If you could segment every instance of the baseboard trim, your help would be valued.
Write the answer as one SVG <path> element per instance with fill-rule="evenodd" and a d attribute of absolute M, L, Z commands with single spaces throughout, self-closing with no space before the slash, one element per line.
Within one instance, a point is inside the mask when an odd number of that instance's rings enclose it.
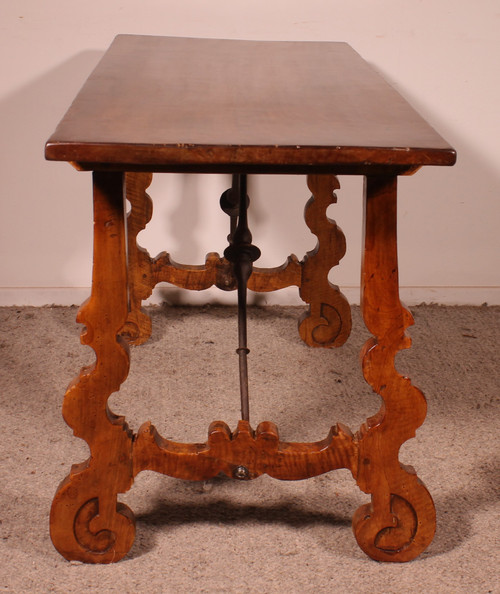
<path fill-rule="evenodd" d="M 403 287 L 399 288 L 401 299 L 406 305 L 415 305 L 423 303 L 433 303 L 445 305 L 500 305 L 500 287 Z M 0 306 L 37 306 L 58 305 L 62 306 L 79 305 L 90 295 L 90 288 L 82 287 L 5 287 L 0 289 Z M 203 291 L 187 291 L 170 286 L 160 286 L 155 288 L 151 297 L 146 303 L 151 304 L 166 303 L 176 305 L 236 304 L 236 292 L 226 292 L 213 288 Z M 296 287 L 292 287 L 271 293 L 249 293 L 249 303 L 260 305 L 302 305 Z M 359 304 L 359 287 L 348 286 L 341 289 L 351 304 Z"/>

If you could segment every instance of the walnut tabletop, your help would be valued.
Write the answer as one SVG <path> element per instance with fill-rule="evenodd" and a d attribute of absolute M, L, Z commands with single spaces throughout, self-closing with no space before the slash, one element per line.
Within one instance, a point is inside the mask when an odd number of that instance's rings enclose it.
<path fill-rule="evenodd" d="M 80 169 L 119 168 L 124 170 L 175 171 L 320 172 L 326 170 L 339 173 L 368 166 L 417 167 L 424 165 L 453 165 L 456 153 L 413 108 L 345 42 L 271 42 L 181 38 L 131 35 L 118 35 L 81 90 L 46 146 L 46 159 L 74 162 Z"/>

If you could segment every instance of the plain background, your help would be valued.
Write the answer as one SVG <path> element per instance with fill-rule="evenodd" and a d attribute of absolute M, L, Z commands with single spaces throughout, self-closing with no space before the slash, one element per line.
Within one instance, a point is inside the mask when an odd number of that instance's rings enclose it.
<path fill-rule="evenodd" d="M 308 0 L 210 0 L 89 0 L 82 2 L 63 0 L 4 0 L 0 7 L 0 145 L 1 159 L 0 304 L 77 304 L 87 296 L 91 272 L 91 174 L 75 172 L 68 164 L 44 162 L 43 147 L 72 99 L 117 33 L 248 39 L 347 41 L 375 68 L 458 150 L 458 164 L 451 168 L 425 168 L 412 177 L 400 180 L 399 240 L 401 293 L 406 302 L 473 303 L 500 303 L 500 154 L 498 150 L 500 90 L 500 5 L 498 0 L 417 0 L 410 2 L 399 0 Z M 165 249 L 183 263 L 202 263 L 206 252 L 224 250 L 229 224 L 217 206 L 220 193 L 229 186 L 226 176 L 163 175 L 157 177 L 149 191 L 155 201 L 155 215 L 149 228 L 139 239 L 153 254 Z M 252 206 L 250 217 L 254 241 L 264 252 L 260 265 L 280 265 L 291 251 L 301 257 L 316 244 L 301 218 L 309 193 L 302 177 L 259 177 L 250 179 Z M 349 252 L 332 276 L 354 303 L 358 297 L 361 245 L 362 179 L 342 177 L 338 203 L 329 211 L 346 233 Z M 184 302 L 217 300 L 219 293 L 195 295 L 166 290 L 159 297 Z M 297 303 L 296 291 L 274 293 L 272 302 Z"/>

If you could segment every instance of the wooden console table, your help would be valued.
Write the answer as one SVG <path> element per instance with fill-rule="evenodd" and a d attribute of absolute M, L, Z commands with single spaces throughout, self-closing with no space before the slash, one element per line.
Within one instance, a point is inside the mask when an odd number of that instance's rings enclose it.
<path fill-rule="evenodd" d="M 399 301 L 396 226 L 397 176 L 415 173 L 422 165 L 453 165 L 455 152 L 402 98 L 345 43 L 258 42 L 119 35 L 87 81 L 46 146 L 46 159 L 71 162 L 78 170 L 93 171 L 94 225 L 94 257 L 91 298 L 79 310 L 78 319 L 85 327 L 81 341 L 95 350 L 96 364 L 82 370 L 66 392 L 63 415 L 76 436 L 87 441 L 91 455 L 86 462 L 74 466 L 55 494 L 50 519 L 52 542 L 66 559 L 103 563 L 117 561 L 131 549 L 135 532 L 133 513 L 116 497 L 130 488 L 137 473 L 147 469 L 184 479 L 205 480 L 222 473 L 237 479 L 252 479 L 264 473 L 285 480 L 303 479 L 340 468 L 348 468 L 359 486 L 372 500 L 354 513 L 353 527 L 358 544 L 371 558 L 383 561 L 409 561 L 429 545 L 435 531 L 435 510 L 431 497 L 411 467 L 400 465 L 398 451 L 424 421 L 427 406 L 423 394 L 394 368 L 395 355 L 411 343 L 405 332 L 413 319 Z M 364 251 L 362 267 L 362 314 L 372 336 L 361 353 L 363 377 L 383 400 L 382 408 L 354 433 L 339 423 L 324 438 L 312 443 L 281 442 L 275 424 L 262 420 L 255 430 L 250 426 L 245 391 L 246 354 L 245 289 L 270 291 L 296 284 L 309 311 L 299 320 L 300 337 L 312 347 L 339 347 L 350 333 L 350 306 L 338 288 L 328 281 L 328 274 L 345 253 L 345 239 L 340 229 L 325 215 L 329 205 L 336 201 L 337 175 L 365 175 Z M 238 289 L 239 303 L 242 419 L 233 432 L 223 421 L 212 422 L 205 444 L 178 443 L 162 438 L 148 421 L 134 434 L 123 419 L 109 410 L 107 400 L 126 379 L 129 367 L 129 343 L 142 344 L 151 333 L 151 322 L 140 306 L 160 280 L 197 291 L 215 285 L 224 290 Z M 223 258 L 211 252 L 203 265 L 176 265 L 165 252 L 153 259 L 135 240 L 152 216 L 152 203 L 146 192 L 153 172 L 232 173 L 233 185 L 220 199 L 231 220 L 230 242 Z M 259 254 L 246 223 L 246 175 L 255 173 L 306 174 L 312 196 L 305 207 L 305 222 L 319 243 L 302 261 L 291 255 L 281 268 L 265 269 L 252 266 Z M 126 215 L 125 197 L 132 207 Z"/>

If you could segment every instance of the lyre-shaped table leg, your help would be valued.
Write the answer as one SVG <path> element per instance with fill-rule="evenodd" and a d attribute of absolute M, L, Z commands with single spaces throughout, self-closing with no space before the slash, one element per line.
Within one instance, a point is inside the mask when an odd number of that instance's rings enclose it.
<path fill-rule="evenodd" d="M 117 502 L 117 494 L 128 490 L 132 483 L 132 436 L 123 418 L 113 414 L 106 405 L 109 396 L 118 390 L 128 374 L 129 364 L 128 345 L 119 335 L 127 317 L 127 280 L 122 173 L 113 172 L 94 172 L 94 260 L 91 297 L 80 309 L 77 320 L 87 326 L 82 335 L 82 342 L 95 350 L 96 360 L 94 364 L 81 370 L 80 374 L 68 388 L 63 405 L 63 416 L 75 435 L 85 440 L 90 448 L 90 458 L 84 462 L 73 466 L 70 474 L 60 485 L 53 501 L 50 518 L 51 538 L 56 548 L 67 559 L 88 562 L 108 563 L 122 558 L 132 546 L 135 530 L 132 512 L 125 506 Z"/>
<path fill-rule="evenodd" d="M 413 322 L 411 315 L 402 305 L 399 299 L 396 225 L 397 178 L 390 176 L 367 177 L 365 189 L 365 237 L 362 279 L 362 312 L 366 326 L 374 336 L 366 343 L 362 352 L 362 365 L 365 379 L 384 400 L 380 411 L 363 425 L 359 434 L 359 465 L 357 481 L 362 490 L 372 495 L 372 502 L 359 508 L 353 517 L 353 528 L 360 547 L 375 560 L 404 562 L 413 559 L 423 551 L 432 540 L 435 530 L 435 509 L 430 495 L 411 467 L 400 465 L 398 458 L 399 449 L 404 442 L 415 436 L 416 429 L 423 423 L 426 413 L 426 402 L 424 396 L 411 382 L 396 371 L 395 360 L 397 352 L 410 346 L 410 340 L 404 332 Z"/>
<path fill-rule="evenodd" d="M 146 228 L 147 223 L 151 220 L 153 211 L 153 203 L 146 191 L 152 181 L 152 173 L 145 173 L 127 172 L 125 176 L 125 195 L 130 204 L 130 211 L 127 216 L 127 229 L 129 304 L 130 309 L 126 323 L 121 333 L 126 337 L 129 343 L 137 345 L 142 344 L 148 340 L 151 334 L 152 326 L 150 317 L 141 308 L 142 301 L 148 298 L 155 283 L 152 277 L 151 259 L 147 250 L 137 244 L 137 235 Z"/>
<path fill-rule="evenodd" d="M 329 282 L 328 275 L 332 267 L 338 265 L 346 250 L 345 236 L 335 222 L 327 217 L 327 208 L 337 200 L 334 191 L 340 187 L 338 180 L 334 175 L 308 175 L 307 182 L 312 195 L 305 208 L 305 220 L 312 233 L 317 236 L 318 242 L 314 250 L 308 252 L 302 263 L 302 274 L 300 290 L 300 298 L 310 306 L 299 322 L 299 335 L 308 346 L 328 348 L 341 346 L 348 339 L 351 329 L 351 315 L 349 303 L 336 285 Z"/>

